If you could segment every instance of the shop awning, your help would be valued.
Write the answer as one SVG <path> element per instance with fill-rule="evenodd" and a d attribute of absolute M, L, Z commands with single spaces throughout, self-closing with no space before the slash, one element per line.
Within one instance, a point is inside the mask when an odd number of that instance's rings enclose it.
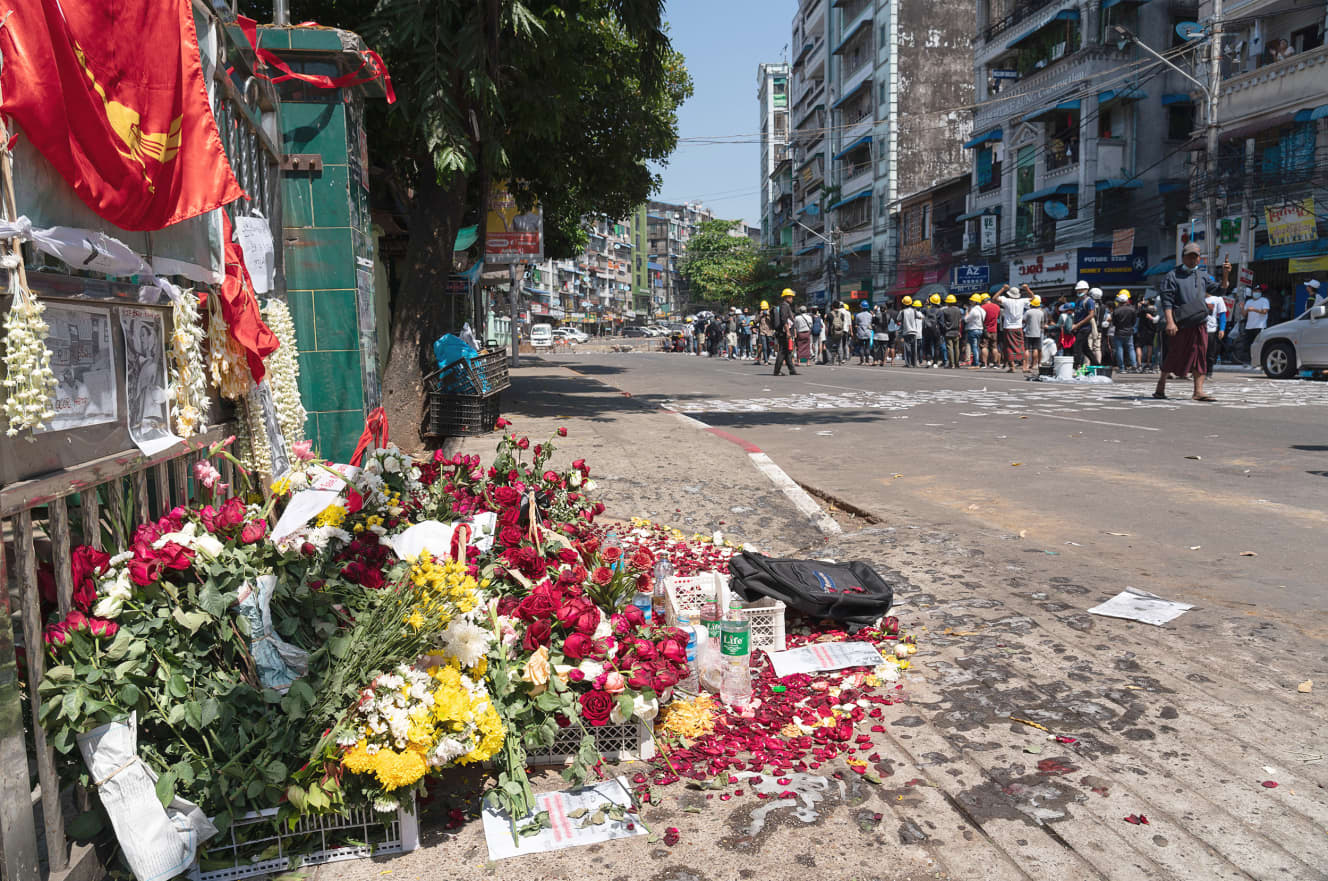
<path fill-rule="evenodd" d="M 1187 184 L 1182 182 L 1172 181 L 1160 181 L 1158 187 L 1159 194 L 1165 194 L 1182 191 L 1187 188 Z"/>
<path fill-rule="evenodd" d="M 818 243 L 817 243 L 794 252 L 794 256 L 803 256 L 825 247 L 824 243 Z"/>
<path fill-rule="evenodd" d="M 865 89 L 869 89 L 873 83 L 873 79 L 869 76 L 862 80 L 849 91 L 831 105 L 831 109 L 836 109 L 860 93 Z"/>
<path fill-rule="evenodd" d="M 820 214 L 820 206 L 814 203 L 812 203 L 805 206 L 796 213 L 800 215 L 805 214 L 814 216 Z"/>
<path fill-rule="evenodd" d="M 478 237 L 478 226 L 474 225 L 460 229 L 457 234 L 454 244 L 454 251 L 457 252 L 465 251 L 477 241 Z"/>
<path fill-rule="evenodd" d="M 1145 277 L 1164 274 L 1175 268 L 1176 264 L 1175 259 L 1167 259 L 1146 270 Z"/>
<path fill-rule="evenodd" d="M 1099 179 L 1095 182 L 1095 189 L 1100 192 L 1109 190 L 1120 189 L 1137 189 L 1142 187 L 1142 181 L 1135 179 L 1113 178 Z"/>
<path fill-rule="evenodd" d="M 865 199 L 870 197 L 872 193 L 872 188 L 868 187 L 830 206 L 831 210 L 837 209 L 841 207 L 860 200 Z"/>
<path fill-rule="evenodd" d="M 861 147 L 872 143 L 872 135 L 865 135 L 860 137 L 834 155 L 833 159 L 838 160 L 855 150 Z"/>
<path fill-rule="evenodd" d="M 664 269 L 663 265 L 655 262 L 648 262 L 648 267 L 650 270 L 661 271 Z"/>
<path fill-rule="evenodd" d="M 840 54 L 850 41 L 867 27 L 869 26 L 873 17 L 869 14 L 859 19 L 857 23 L 842 39 L 832 52 L 832 54 Z"/>
<path fill-rule="evenodd" d="M 1294 122 L 1301 123 L 1315 121 L 1323 118 L 1328 117 L 1328 103 L 1314 108 L 1301 110 L 1296 113 L 1294 117 Z"/>
<path fill-rule="evenodd" d="M 956 222 L 964 222 L 984 216 L 1000 216 L 1002 212 L 1002 206 L 1001 205 L 991 206 L 978 210 L 962 214 L 956 217 Z"/>
<path fill-rule="evenodd" d="M 1026 32 L 1006 45 L 1008 49 L 1012 49 L 1046 27 L 1057 21 L 1078 21 L 1080 17 L 1078 9 L 1066 9 L 1058 12 L 1052 20 L 1043 25 Z"/>
<path fill-rule="evenodd" d="M 868 240 L 846 249 L 844 253 L 851 254 L 866 252 L 870 251 L 872 247 L 872 242 Z"/>
<path fill-rule="evenodd" d="M 1118 5 L 1124 4 L 1138 6 L 1149 2 L 1149 0 L 1102 0 L 1101 9 L 1104 11 Z"/>
<path fill-rule="evenodd" d="M 1124 87 L 1120 89 L 1111 89 L 1102 91 L 1098 93 L 1098 98 L 1099 104 L 1104 104 L 1116 101 L 1137 101 L 1147 98 L 1147 93 L 1138 87 Z"/>
<path fill-rule="evenodd" d="M 986 143 L 1003 140 L 1003 132 L 1001 128 L 997 127 L 974 137 L 963 144 L 963 149 L 970 149 Z"/>
<path fill-rule="evenodd" d="M 1078 112 L 1082 102 L 1078 99 L 1074 99 L 1060 102 L 1054 105 L 1048 106 L 1032 112 L 1026 115 L 1022 118 L 1022 122 L 1034 122 L 1059 112 Z"/>
<path fill-rule="evenodd" d="M 1328 254 L 1328 238 L 1319 238 L 1313 241 L 1301 242 L 1277 246 L 1263 245 L 1255 247 L 1254 261 L 1309 257 Z"/>
<path fill-rule="evenodd" d="M 536 296 L 546 297 L 550 297 L 551 295 L 549 291 L 529 286 L 525 286 L 525 291 L 529 294 Z"/>
<path fill-rule="evenodd" d="M 1058 196 L 1078 193 L 1078 184 L 1068 183 L 1044 188 L 1027 194 L 1020 198 L 1020 203 L 1027 203 L 1041 201 Z"/>
<path fill-rule="evenodd" d="M 1189 104 L 1193 103 L 1193 99 L 1191 95 L 1187 93 L 1166 93 L 1162 95 L 1161 102 L 1165 106 L 1169 106 L 1179 104 Z"/>

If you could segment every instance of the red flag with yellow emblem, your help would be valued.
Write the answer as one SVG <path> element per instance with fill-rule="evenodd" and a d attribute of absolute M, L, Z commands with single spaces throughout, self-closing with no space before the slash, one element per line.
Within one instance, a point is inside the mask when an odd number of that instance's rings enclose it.
<path fill-rule="evenodd" d="M 245 195 L 228 162 L 208 99 L 190 0 L 0 0 L 0 111 L 10 118 L 96 214 L 126 230 L 154 230 L 208 212 Z"/>

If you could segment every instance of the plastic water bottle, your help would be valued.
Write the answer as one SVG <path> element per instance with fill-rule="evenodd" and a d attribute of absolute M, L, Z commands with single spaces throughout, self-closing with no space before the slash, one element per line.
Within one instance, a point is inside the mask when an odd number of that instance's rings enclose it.
<path fill-rule="evenodd" d="M 750 623 L 747 618 L 741 615 L 741 606 L 735 606 L 721 624 L 721 649 L 722 677 L 720 687 L 720 697 L 724 704 L 734 707 L 744 707 L 750 703 L 752 695 L 750 668 Z"/>
<path fill-rule="evenodd" d="M 638 590 L 634 595 L 632 602 L 634 606 L 640 610 L 646 623 L 651 625 L 652 621 L 652 613 L 653 599 L 651 590 L 648 588 Z"/>
<path fill-rule="evenodd" d="M 685 631 L 688 637 L 686 652 L 686 659 L 688 670 L 687 675 L 676 684 L 675 691 L 689 695 L 696 695 L 700 689 L 697 652 L 698 646 L 698 627 L 692 625 L 688 617 L 680 615 L 677 626 Z"/>
<path fill-rule="evenodd" d="M 720 653 L 722 620 L 719 613 L 717 603 L 710 602 L 703 604 L 700 616 L 701 626 L 701 640 L 698 646 L 698 671 L 702 688 L 711 693 L 719 693 L 722 674 Z"/>
<path fill-rule="evenodd" d="M 657 626 L 661 626 L 665 623 L 667 615 L 667 602 L 666 581 L 674 574 L 671 564 L 665 557 L 656 561 L 653 575 L 652 610 L 651 621 Z"/>
<path fill-rule="evenodd" d="M 621 551 L 621 545 L 614 531 L 609 531 L 606 535 L 600 550 L 601 556 L 605 556 L 611 548 L 617 548 Z M 621 564 L 622 560 L 621 555 L 611 566 L 612 570 L 616 572 Z"/>

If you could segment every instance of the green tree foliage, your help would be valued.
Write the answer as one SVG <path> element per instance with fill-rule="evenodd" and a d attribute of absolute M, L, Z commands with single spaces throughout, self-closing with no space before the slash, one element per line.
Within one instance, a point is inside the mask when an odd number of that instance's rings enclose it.
<path fill-rule="evenodd" d="M 756 298 L 756 282 L 763 277 L 768 266 L 750 239 L 745 236 L 734 236 L 729 233 L 737 225 L 735 221 L 711 220 L 702 222 L 687 244 L 685 259 L 681 263 L 679 269 L 688 282 L 695 298 L 727 305 L 746 305 Z"/>
<path fill-rule="evenodd" d="M 648 198 L 659 182 L 649 163 L 666 161 L 677 141 L 677 108 L 693 90 L 682 56 L 672 49 L 662 20 L 664 0 L 294 0 L 292 21 L 311 20 L 356 31 L 384 57 L 397 91 L 396 105 L 369 102 L 369 150 L 398 203 L 408 211 L 410 242 L 400 286 L 392 302 L 392 345 L 383 384 L 393 438 L 413 447 L 433 339 L 452 328 L 436 302 L 453 266 L 452 243 L 460 226 L 481 221 L 492 181 L 509 180 L 522 207 L 537 199 L 545 211 L 546 255 L 571 257 L 585 244 L 580 218 L 590 212 L 622 217 Z"/>

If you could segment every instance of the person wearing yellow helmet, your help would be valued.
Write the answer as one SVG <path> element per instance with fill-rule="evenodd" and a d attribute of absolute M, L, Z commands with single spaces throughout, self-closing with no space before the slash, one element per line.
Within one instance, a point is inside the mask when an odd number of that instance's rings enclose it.
<path fill-rule="evenodd" d="M 1130 291 L 1122 289 L 1117 295 L 1114 308 L 1111 313 L 1112 342 L 1113 364 L 1118 371 L 1138 372 L 1138 361 L 1134 342 L 1139 322 L 1139 310 L 1131 301 Z"/>
<path fill-rule="evenodd" d="M 760 308 L 763 310 L 768 310 L 770 307 L 768 301 L 762 300 L 760 303 Z"/>
<path fill-rule="evenodd" d="M 932 293 L 929 298 L 929 302 L 933 305 L 940 305 L 942 301 L 941 296 L 937 293 Z"/>
<path fill-rule="evenodd" d="M 980 366 L 981 350 L 981 343 L 986 314 L 982 306 L 980 294 L 974 293 L 969 298 L 969 305 L 964 314 L 964 337 L 967 350 L 965 360 L 970 368 L 976 369 Z"/>
<path fill-rule="evenodd" d="M 902 299 L 902 305 L 907 307 L 912 305 L 913 301 L 911 296 L 905 295 Z"/>
<path fill-rule="evenodd" d="M 964 322 L 964 314 L 957 304 L 957 298 L 952 294 L 947 294 L 944 301 L 945 305 L 937 312 L 937 320 L 940 327 L 944 367 L 951 369 L 958 369 L 960 362 L 960 353 Z"/>
<path fill-rule="evenodd" d="M 1027 348 L 1027 371 L 1035 375 L 1039 372 L 1042 356 L 1042 342 L 1046 323 L 1047 313 L 1042 307 L 1041 297 L 1033 293 L 1023 318 L 1023 324 Z"/>
<path fill-rule="evenodd" d="M 781 294 L 781 302 L 774 320 L 775 346 L 775 362 L 773 375 L 780 376 L 782 367 L 787 363 L 789 375 L 797 375 L 793 358 L 794 334 L 793 330 L 794 316 L 792 304 L 795 294 L 792 289 L 784 289 Z"/>
<path fill-rule="evenodd" d="M 999 323 L 1001 308 L 996 303 L 992 302 L 990 293 L 982 292 L 982 306 L 985 316 L 982 343 L 983 366 L 989 369 L 994 369 L 998 367 L 999 337 Z"/>
<path fill-rule="evenodd" d="M 952 294 L 947 294 L 944 299 L 944 303 L 948 305 L 957 303 L 957 298 Z"/>

